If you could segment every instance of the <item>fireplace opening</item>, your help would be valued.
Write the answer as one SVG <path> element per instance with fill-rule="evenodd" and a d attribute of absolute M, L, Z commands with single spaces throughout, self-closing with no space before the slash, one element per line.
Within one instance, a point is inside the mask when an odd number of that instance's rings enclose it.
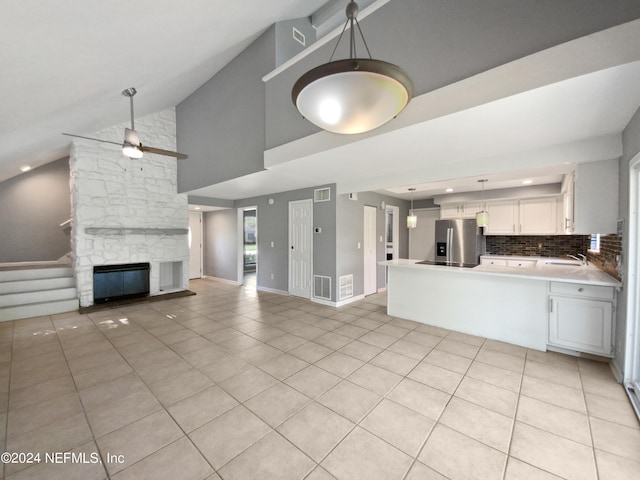
<path fill-rule="evenodd" d="M 93 285 L 94 303 L 103 303 L 111 301 L 131 298 L 148 296 L 150 291 L 149 288 L 149 281 L 150 263 L 133 263 L 131 264 L 110 265 L 96 266 L 93 267 Z"/>

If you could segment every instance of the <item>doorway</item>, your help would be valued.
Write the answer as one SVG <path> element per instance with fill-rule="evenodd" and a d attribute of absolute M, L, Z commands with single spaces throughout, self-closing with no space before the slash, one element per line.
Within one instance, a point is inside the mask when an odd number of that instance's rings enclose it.
<path fill-rule="evenodd" d="M 288 284 L 289 294 L 308 299 L 310 299 L 312 294 L 311 288 L 312 270 L 312 220 L 313 206 L 311 198 L 306 200 L 294 201 L 289 202 L 289 280 Z"/>
<path fill-rule="evenodd" d="M 203 257 L 202 253 L 203 243 L 202 238 L 203 234 L 202 223 L 202 213 L 195 211 L 189 211 L 189 226 L 188 233 L 189 255 L 189 279 L 202 278 L 203 262 L 202 263 Z"/>
<path fill-rule="evenodd" d="M 257 206 L 245 207 L 241 209 L 241 241 L 242 263 L 241 267 L 242 271 L 242 283 L 246 286 L 256 286 L 256 282 L 258 261 L 258 229 Z"/>
<path fill-rule="evenodd" d="M 387 205 L 385 209 L 385 242 L 386 260 L 395 260 L 399 258 L 399 207 Z"/>
<path fill-rule="evenodd" d="M 640 154 L 630 161 L 629 208 L 629 221 L 628 262 L 629 268 L 627 308 L 627 336 L 625 362 L 625 376 L 624 383 L 637 415 L 640 419 L 640 250 L 637 245 L 640 240 Z"/>
<path fill-rule="evenodd" d="M 377 292 L 377 265 L 376 242 L 376 218 L 377 208 L 369 206 L 364 206 L 364 228 L 363 245 L 364 263 L 363 267 L 364 283 L 364 295 L 370 295 Z"/>

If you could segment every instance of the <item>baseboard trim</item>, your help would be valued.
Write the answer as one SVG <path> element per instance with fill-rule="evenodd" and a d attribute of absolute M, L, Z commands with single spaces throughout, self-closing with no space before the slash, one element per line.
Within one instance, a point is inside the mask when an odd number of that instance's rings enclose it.
<path fill-rule="evenodd" d="M 256 290 L 271 293 L 282 295 L 289 296 L 289 292 L 278 289 L 271 288 L 262 286 L 256 286 Z"/>
<path fill-rule="evenodd" d="M 623 375 L 617 364 L 614 357 L 609 363 L 610 368 L 614 376 L 614 377 L 618 383 L 623 383 Z"/>
<path fill-rule="evenodd" d="M 363 295 L 359 295 L 337 302 L 336 305 L 337 307 L 341 307 L 345 305 L 359 301 L 365 298 L 366 297 L 362 294 Z"/>
<path fill-rule="evenodd" d="M 359 296 L 352 297 L 338 302 L 334 302 L 329 300 L 318 298 L 312 297 L 310 301 L 324 305 L 330 306 L 338 308 L 351 303 L 364 299 L 364 295 L 357 295 Z"/>
<path fill-rule="evenodd" d="M 204 279 L 208 279 L 225 283 L 238 286 L 242 284 L 236 281 L 223 278 L 206 275 L 201 278 Z"/>
<path fill-rule="evenodd" d="M 377 293 L 382 293 L 387 291 L 387 287 L 385 286 L 386 287 L 382 287 L 377 290 Z"/>

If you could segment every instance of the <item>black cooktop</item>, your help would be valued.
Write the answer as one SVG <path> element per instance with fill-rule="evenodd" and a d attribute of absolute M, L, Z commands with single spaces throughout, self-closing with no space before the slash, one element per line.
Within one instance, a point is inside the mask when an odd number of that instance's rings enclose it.
<path fill-rule="evenodd" d="M 416 264 L 434 265 L 450 267 L 472 268 L 478 265 L 477 264 L 461 263 L 449 262 L 429 260 L 423 260 L 425 261 L 416 262 Z"/>

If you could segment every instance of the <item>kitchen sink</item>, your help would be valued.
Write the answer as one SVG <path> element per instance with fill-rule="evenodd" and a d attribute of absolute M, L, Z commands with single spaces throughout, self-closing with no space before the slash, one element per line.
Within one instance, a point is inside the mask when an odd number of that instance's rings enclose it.
<path fill-rule="evenodd" d="M 569 267 L 584 266 L 583 263 L 575 260 L 553 259 L 550 259 L 546 260 L 542 260 L 537 263 L 541 263 L 544 265 L 565 266 Z"/>

